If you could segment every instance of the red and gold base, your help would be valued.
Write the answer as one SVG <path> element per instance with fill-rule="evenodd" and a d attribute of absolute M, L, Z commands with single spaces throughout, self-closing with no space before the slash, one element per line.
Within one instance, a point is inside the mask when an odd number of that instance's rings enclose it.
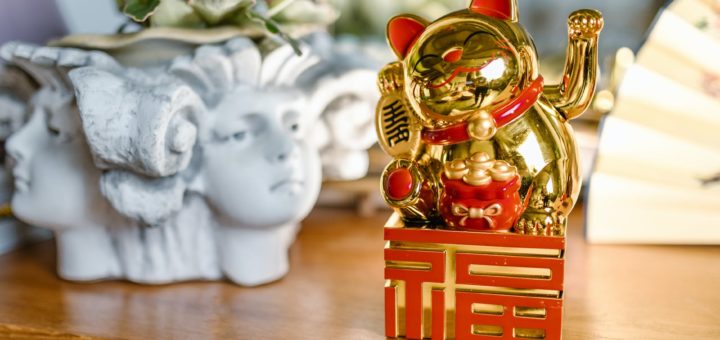
<path fill-rule="evenodd" d="M 385 298 L 386 334 L 387 338 L 426 339 L 560 339 L 562 318 L 565 238 L 526 236 L 508 233 L 491 233 L 405 228 L 398 215 L 394 215 L 385 227 Z"/>

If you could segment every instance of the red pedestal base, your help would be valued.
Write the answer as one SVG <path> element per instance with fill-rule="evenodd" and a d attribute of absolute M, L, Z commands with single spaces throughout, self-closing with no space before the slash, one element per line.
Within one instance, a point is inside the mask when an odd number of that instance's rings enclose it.
<path fill-rule="evenodd" d="M 561 334 L 565 239 L 561 237 L 548 237 L 528 236 L 505 233 L 487 233 L 439 230 L 406 229 L 395 215 L 385 228 L 385 238 L 388 242 L 385 251 L 385 294 L 386 336 L 390 338 L 423 339 L 561 339 Z"/>

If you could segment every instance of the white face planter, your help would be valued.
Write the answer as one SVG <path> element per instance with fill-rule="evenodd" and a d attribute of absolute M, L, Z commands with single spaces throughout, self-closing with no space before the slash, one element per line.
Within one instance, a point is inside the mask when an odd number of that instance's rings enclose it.
<path fill-rule="evenodd" d="M 29 104 L 32 110 L 28 122 L 6 142 L 6 150 L 13 161 L 12 172 L 15 183 L 12 205 L 15 215 L 29 224 L 48 227 L 56 231 L 58 252 L 65 278 L 81 280 L 89 277 L 116 275 L 119 268 L 112 250 L 110 238 L 103 228 L 110 210 L 99 189 L 100 172 L 93 164 L 83 135 L 79 117 L 70 95 L 44 88 L 37 92 Z"/>
<path fill-rule="evenodd" d="M 7 141 L 6 149 L 14 161 L 12 166 L 15 183 L 15 190 L 12 199 L 14 213 L 30 223 L 40 225 L 49 225 L 58 230 L 74 229 L 85 225 L 103 223 L 104 215 L 99 185 L 100 171 L 94 166 L 82 132 L 80 118 L 74 105 L 72 97 L 44 88 L 37 92 L 30 104 L 32 110 L 28 122 Z"/>
<path fill-rule="evenodd" d="M 288 272 L 287 252 L 301 221 L 315 204 L 320 188 L 323 163 L 343 168 L 336 162 L 321 162 L 321 150 L 337 150 L 331 137 L 319 144 L 313 136 L 319 127 L 331 136 L 336 130 L 338 116 L 358 113 L 358 107 L 366 107 L 367 125 L 355 118 L 347 120 L 363 126 L 372 134 L 372 106 L 375 100 L 373 71 L 348 67 L 322 72 L 333 67 L 306 47 L 304 57 L 296 57 L 288 46 L 279 48 L 263 58 L 251 40 L 239 38 L 220 45 L 198 47 L 193 55 L 180 56 L 158 67 L 127 68 L 103 53 L 13 44 L 2 48 L 3 59 L 26 70 L 42 85 L 29 104 L 32 109 L 28 122 L 8 140 L 7 150 L 13 160 L 16 189 L 12 202 L 16 216 L 29 223 L 54 230 L 57 236 L 59 273 L 64 278 L 82 281 L 121 278 L 142 283 L 163 283 L 195 279 L 215 280 L 224 276 L 242 285 L 257 285 L 277 280 Z M 348 142 L 347 152 L 364 153 L 363 146 Z M 353 98 L 346 112 L 337 103 L 339 98 Z M 356 83 L 345 87 L 348 75 Z M 335 94 L 327 90 L 335 82 Z M 367 149 L 371 140 L 362 142 Z"/>
<path fill-rule="evenodd" d="M 231 92 L 211 113 L 215 116 L 209 128 L 209 139 L 203 143 L 203 165 L 200 173 L 205 198 L 213 210 L 219 233 L 219 248 L 222 266 L 226 274 L 235 281 L 250 285 L 260 283 L 255 275 L 261 272 L 263 277 L 280 278 L 287 270 L 286 251 L 292 241 L 297 223 L 308 214 L 318 196 L 321 180 L 321 167 L 317 148 L 304 140 L 300 115 L 308 107 L 305 99 L 299 94 L 283 90 L 268 92 L 247 89 Z M 253 98 L 255 102 L 243 105 L 243 98 Z"/>

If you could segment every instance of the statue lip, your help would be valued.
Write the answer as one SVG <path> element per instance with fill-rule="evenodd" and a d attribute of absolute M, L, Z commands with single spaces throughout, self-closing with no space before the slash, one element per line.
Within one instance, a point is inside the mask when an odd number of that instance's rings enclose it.
<path fill-rule="evenodd" d="M 292 178 L 288 178 L 290 179 L 285 179 L 278 182 L 272 185 L 270 189 L 271 192 L 286 191 L 283 189 L 291 189 L 296 186 L 303 187 L 304 187 L 304 181 L 300 179 Z"/>
<path fill-rule="evenodd" d="M 16 171 L 14 173 L 13 171 L 14 183 L 15 189 L 19 192 L 21 192 L 28 191 L 30 187 L 30 180 L 26 178 L 27 177 L 23 175 Z"/>

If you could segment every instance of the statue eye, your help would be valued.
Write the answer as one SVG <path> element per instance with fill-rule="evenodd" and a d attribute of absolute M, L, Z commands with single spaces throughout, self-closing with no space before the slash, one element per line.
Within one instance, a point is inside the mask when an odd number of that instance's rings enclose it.
<path fill-rule="evenodd" d="M 54 127 L 48 125 L 47 128 L 48 132 L 53 136 L 57 137 L 61 135 L 61 131 L 58 129 Z"/>
<path fill-rule="evenodd" d="M 233 117 L 229 120 L 218 121 L 212 131 L 212 141 L 219 143 L 230 143 L 231 146 L 245 146 L 251 144 L 257 136 L 259 136 L 262 132 L 262 122 L 258 120 L 258 116 L 254 114 L 244 114 L 239 117 Z"/>
<path fill-rule="evenodd" d="M 245 140 L 247 136 L 247 132 L 245 131 L 240 131 L 233 134 L 233 139 L 237 141 L 241 141 Z"/>
<path fill-rule="evenodd" d="M 48 132 L 56 142 L 63 144 L 71 142 L 74 138 L 72 134 L 68 132 L 64 132 L 62 131 L 58 128 L 48 125 L 47 126 L 47 130 Z"/>
<path fill-rule="evenodd" d="M 288 111 L 283 114 L 282 119 L 282 123 L 285 128 L 294 135 L 299 135 L 302 130 L 303 126 L 301 124 L 300 112 L 293 109 Z"/>

